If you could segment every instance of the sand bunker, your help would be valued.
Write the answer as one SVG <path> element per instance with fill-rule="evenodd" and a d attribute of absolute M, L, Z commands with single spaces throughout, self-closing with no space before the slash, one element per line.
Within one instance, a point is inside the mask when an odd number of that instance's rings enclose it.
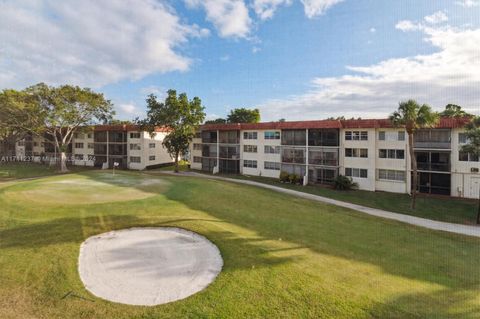
<path fill-rule="evenodd" d="M 216 277 L 223 267 L 223 261 L 218 248 L 205 237 L 183 229 L 167 227 L 157 228 L 134 228 L 110 232 L 88 238 L 80 247 L 79 268 L 80 277 L 87 289 L 96 296 L 110 301 L 127 304 L 150 306 L 162 304 L 186 298 L 206 288 Z"/>

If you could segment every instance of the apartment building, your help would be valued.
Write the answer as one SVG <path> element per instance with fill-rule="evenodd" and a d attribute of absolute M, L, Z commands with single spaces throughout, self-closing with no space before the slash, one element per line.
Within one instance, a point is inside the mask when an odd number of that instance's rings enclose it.
<path fill-rule="evenodd" d="M 335 120 L 288 122 L 277 122 L 250 124 L 214 124 L 201 126 L 191 146 L 191 169 L 223 173 L 238 173 L 248 175 L 278 178 L 281 171 L 292 173 L 302 176 L 311 184 L 332 184 L 338 174 L 352 177 L 362 190 L 402 193 L 409 193 L 411 189 L 411 161 L 408 150 L 408 137 L 405 129 L 393 127 L 389 119 L 375 119 L 371 120 Z M 436 128 L 419 130 L 414 137 L 414 151 L 418 165 L 418 191 L 427 194 L 448 195 L 458 197 L 478 198 L 480 190 L 479 159 L 471 154 L 466 154 L 461 151 L 461 146 L 467 142 L 464 132 L 464 126 L 469 119 L 442 118 Z"/>
<path fill-rule="evenodd" d="M 112 168 L 114 163 L 118 163 L 119 167 L 125 169 L 141 170 L 172 163 L 172 159 L 162 144 L 164 138 L 168 131 L 161 128 L 156 129 L 155 137 L 151 137 L 149 133 L 139 130 L 138 126 L 130 125 L 98 125 L 93 127 L 90 131 L 75 133 L 71 143 L 67 147 L 67 157 L 71 165 L 98 167 L 101 168 Z M 49 137 L 45 136 L 44 138 L 28 136 L 20 141 L 16 142 L 14 149 L 14 153 L 17 158 L 27 157 L 37 162 L 55 160 L 58 156 L 59 152 Z"/>

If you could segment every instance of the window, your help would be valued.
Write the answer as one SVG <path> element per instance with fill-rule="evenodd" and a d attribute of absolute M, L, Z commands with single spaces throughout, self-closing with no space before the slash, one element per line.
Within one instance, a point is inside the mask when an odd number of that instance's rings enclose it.
<path fill-rule="evenodd" d="M 202 145 L 197 143 L 194 143 L 193 146 L 193 150 L 202 150 Z"/>
<path fill-rule="evenodd" d="M 378 140 L 381 141 L 405 141 L 405 132 L 403 131 L 387 131 L 389 132 L 383 131 L 379 131 L 378 136 Z"/>
<path fill-rule="evenodd" d="M 367 169 L 351 168 L 345 168 L 345 176 L 359 178 L 368 178 L 368 171 Z"/>
<path fill-rule="evenodd" d="M 280 146 L 273 146 L 267 145 L 265 146 L 264 147 L 264 153 L 267 154 L 280 154 Z"/>
<path fill-rule="evenodd" d="M 386 139 L 386 133 L 385 131 L 381 131 L 380 130 L 378 139 L 381 141 L 385 141 Z"/>
<path fill-rule="evenodd" d="M 257 153 L 257 146 L 255 145 L 244 145 L 244 152 L 251 153 Z"/>
<path fill-rule="evenodd" d="M 149 148 L 155 148 L 156 146 L 156 144 L 154 143 L 149 143 Z"/>
<path fill-rule="evenodd" d="M 136 143 L 131 143 L 130 146 L 130 150 L 141 150 L 141 145 Z"/>
<path fill-rule="evenodd" d="M 368 158 L 368 149 L 360 149 L 346 148 L 345 151 L 345 157 L 355 157 Z"/>
<path fill-rule="evenodd" d="M 243 135 L 244 139 L 251 139 L 256 140 L 258 137 L 258 133 L 256 132 L 244 132 Z"/>
<path fill-rule="evenodd" d="M 458 138 L 459 144 L 465 144 L 469 141 L 468 140 L 466 133 L 459 133 Z"/>
<path fill-rule="evenodd" d="M 130 138 L 132 139 L 136 139 L 140 138 L 140 135 L 142 135 L 138 132 L 131 132 L 130 134 Z"/>
<path fill-rule="evenodd" d="M 280 139 L 280 132 L 278 131 L 266 131 L 264 134 L 264 139 L 267 140 L 276 140 Z"/>
<path fill-rule="evenodd" d="M 202 158 L 197 156 L 194 156 L 193 158 L 193 162 L 196 163 L 201 163 L 202 162 Z"/>
<path fill-rule="evenodd" d="M 141 157 L 133 156 L 130 157 L 130 162 L 133 163 L 141 163 Z"/>
<path fill-rule="evenodd" d="M 367 141 L 368 139 L 368 132 L 366 131 L 346 131 L 345 134 L 345 140 L 349 140 L 358 141 L 362 140 L 363 141 Z"/>
<path fill-rule="evenodd" d="M 474 154 L 466 152 L 460 151 L 459 154 L 459 161 L 470 162 L 478 162 L 479 160 L 478 156 L 477 156 Z"/>
<path fill-rule="evenodd" d="M 257 161 L 255 160 L 244 160 L 243 167 L 248 168 L 257 168 Z"/>
<path fill-rule="evenodd" d="M 405 157 L 405 152 L 404 150 L 388 149 L 380 149 L 379 152 L 379 158 L 390 159 L 404 159 Z"/>
<path fill-rule="evenodd" d="M 92 137 L 92 133 L 88 133 L 87 136 L 87 138 L 91 139 Z"/>
<path fill-rule="evenodd" d="M 381 180 L 397 181 L 401 181 L 404 182 L 406 176 L 405 171 L 389 170 L 383 169 L 379 169 L 378 172 L 378 179 Z"/>
<path fill-rule="evenodd" d="M 38 142 L 33 142 L 33 146 L 36 147 L 38 146 Z"/>
<path fill-rule="evenodd" d="M 149 156 L 149 161 L 155 161 L 155 156 L 153 155 L 151 156 Z"/>
<path fill-rule="evenodd" d="M 280 163 L 276 162 L 264 162 L 264 166 L 265 170 L 280 170 Z"/>
<path fill-rule="evenodd" d="M 87 146 L 88 149 L 93 149 L 94 147 L 94 143 L 88 143 Z"/>
<path fill-rule="evenodd" d="M 83 160 L 84 158 L 83 154 L 75 154 L 74 156 L 75 160 Z"/>
<path fill-rule="evenodd" d="M 78 149 L 83 149 L 84 147 L 84 143 L 75 143 L 75 148 Z"/>

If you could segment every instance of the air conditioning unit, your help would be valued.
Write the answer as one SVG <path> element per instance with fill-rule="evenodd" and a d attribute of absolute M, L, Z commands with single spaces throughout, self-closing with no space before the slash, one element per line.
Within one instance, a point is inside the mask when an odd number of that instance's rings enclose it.
<path fill-rule="evenodd" d="M 472 173 L 478 173 L 479 172 L 479 168 L 472 167 L 471 170 Z"/>

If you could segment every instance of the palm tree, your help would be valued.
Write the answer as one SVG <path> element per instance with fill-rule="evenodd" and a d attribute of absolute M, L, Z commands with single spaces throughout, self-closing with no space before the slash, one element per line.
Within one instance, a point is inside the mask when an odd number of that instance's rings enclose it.
<path fill-rule="evenodd" d="M 465 127 L 466 131 L 465 131 L 467 139 L 467 144 L 463 145 L 461 149 L 464 152 L 470 153 L 480 157 L 480 117 L 474 117 Z M 480 224 L 480 193 L 479 195 L 478 203 L 477 218 L 477 224 Z"/>
<path fill-rule="evenodd" d="M 412 200 L 411 205 L 412 209 L 415 209 L 416 203 L 417 181 L 418 178 L 417 173 L 417 161 L 414 152 L 414 134 L 417 129 L 433 127 L 439 122 L 439 113 L 432 111 L 430 106 L 426 104 L 420 105 L 414 100 L 399 102 L 398 110 L 393 113 L 390 117 L 390 119 L 394 126 L 398 127 L 399 126 L 405 127 L 408 137 L 409 154 L 412 162 Z"/>

